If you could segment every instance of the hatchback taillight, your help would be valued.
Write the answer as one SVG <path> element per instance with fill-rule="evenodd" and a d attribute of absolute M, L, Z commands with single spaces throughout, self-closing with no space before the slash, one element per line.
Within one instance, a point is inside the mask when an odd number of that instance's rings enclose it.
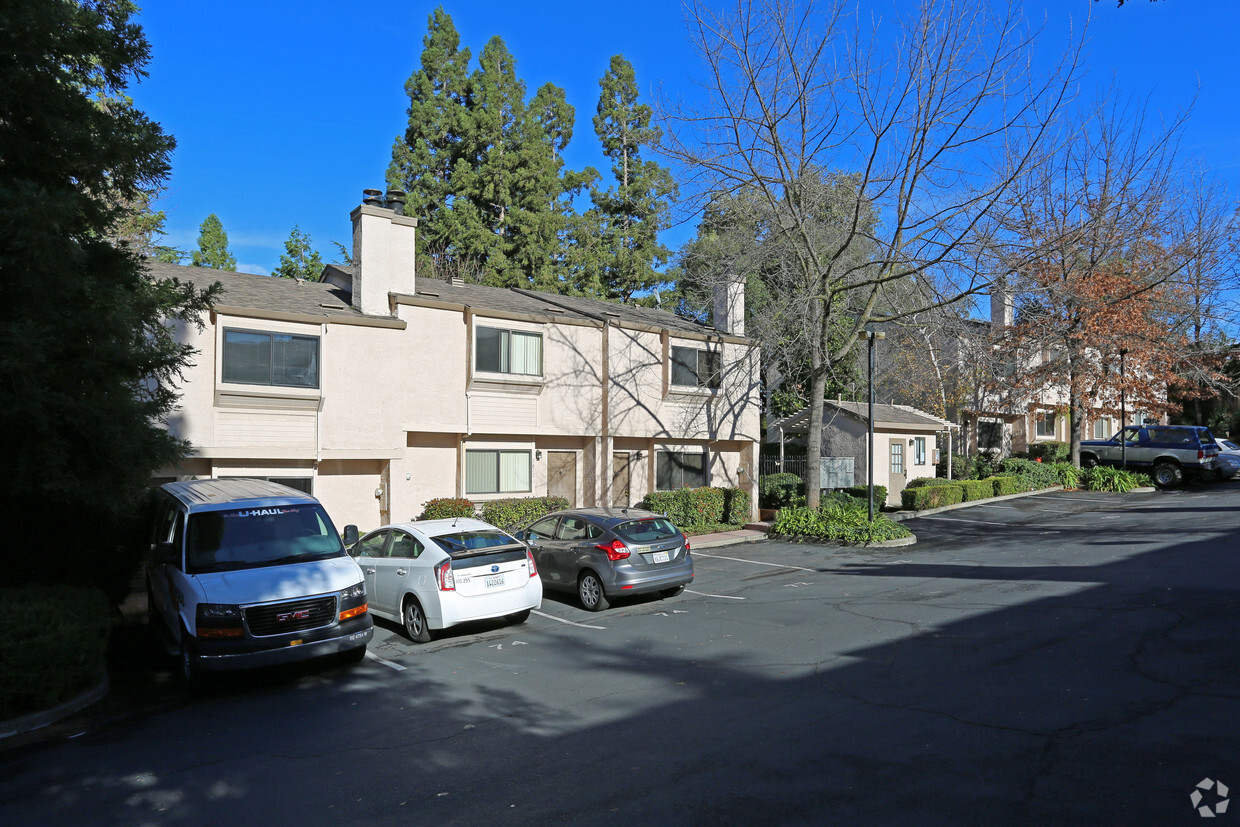
<path fill-rule="evenodd" d="M 454 576 L 451 565 L 451 560 L 445 560 L 435 566 L 435 570 L 437 586 L 440 591 L 450 591 L 455 590 Z"/>
<path fill-rule="evenodd" d="M 609 561 L 615 561 L 630 557 L 631 551 L 619 540 L 614 540 L 608 544 L 596 544 L 596 548 L 605 552 Z"/>
<path fill-rule="evenodd" d="M 690 542 L 687 536 L 684 540 L 684 545 L 686 553 L 687 553 L 691 550 L 690 546 Z"/>
<path fill-rule="evenodd" d="M 527 547 L 527 556 L 529 571 L 529 576 L 532 578 L 538 575 L 535 562 L 531 551 Z"/>

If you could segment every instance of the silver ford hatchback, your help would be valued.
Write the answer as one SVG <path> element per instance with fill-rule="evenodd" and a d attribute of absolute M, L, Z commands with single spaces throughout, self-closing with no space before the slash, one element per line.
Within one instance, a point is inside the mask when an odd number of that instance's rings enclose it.
<path fill-rule="evenodd" d="M 689 540 L 665 516 L 640 509 L 585 508 L 553 512 L 516 533 L 531 549 L 545 588 L 576 592 L 582 606 L 591 612 L 606 609 L 612 599 L 625 595 L 657 592 L 668 598 L 681 593 L 694 576 Z"/>

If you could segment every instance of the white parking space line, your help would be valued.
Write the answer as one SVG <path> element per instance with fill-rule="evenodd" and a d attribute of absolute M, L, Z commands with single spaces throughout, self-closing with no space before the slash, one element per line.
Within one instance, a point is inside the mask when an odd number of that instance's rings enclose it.
<path fill-rule="evenodd" d="M 565 624 L 584 628 L 600 630 L 605 630 L 605 627 L 580 623 L 565 619 L 556 617 L 534 609 L 532 613 L 541 617 L 556 621 Z"/>
<path fill-rule="evenodd" d="M 689 589 L 685 589 L 686 593 L 708 597 L 725 599 L 746 600 L 747 598 L 739 596 L 709 594 Z"/>
<path fill-rule="evenodd" d="M 720 559 L 757 565 L 761 565 L 778 568 L 790 569 L 818 573 L 818 570 L 785 564 L 768 563 L 768 562 L 743 559 L 714 554 L 709 554 L 697 551 L 692 551 L 693 556 L 715 559 Z"/>
<path fill-rule="evenodd" d="M 372 652 L 367 651 L 366 656 L 396 671 L 405 671 L 406 667 L 379 657 Z"/>
<path fill-rule="evenodd" d="M 1026 511 L 1026 509 L 1011 506 L 983 504 L 976 507 L 985 508 Z M 1076 513 L 1072 511 L 1064 509 L 1052 509 L 1040 507 L 1036 509 L 1036 513 L 1046 512 L 1057 513 Z"/>

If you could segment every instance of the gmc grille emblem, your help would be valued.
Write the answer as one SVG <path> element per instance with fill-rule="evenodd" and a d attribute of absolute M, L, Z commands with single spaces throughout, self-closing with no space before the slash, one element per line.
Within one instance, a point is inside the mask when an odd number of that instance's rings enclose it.
<path fill-rule="evenodd" d="M 289 612 L 277 614 L 275 618 L 277 622 L 285 622 L 295 620 L 305 620 L 310 618 L 310 610 L 299 610 L 297 611 Z"/>

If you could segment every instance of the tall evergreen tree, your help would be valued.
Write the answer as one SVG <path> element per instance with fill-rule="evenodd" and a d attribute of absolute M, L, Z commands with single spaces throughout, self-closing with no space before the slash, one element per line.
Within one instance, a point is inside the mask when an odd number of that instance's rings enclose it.
<path fill-rule="evenodd" d="M 301 231 L 298 225 L 295 225 L 285 243 L 285 254 L 281 255 L 279 264 L 273 272 L 272 276 L 284 278 L 299 278 L 314 281 L 320 280 L 324 265 L 319 253 L 313 249 L 310 237 Z"/>
<path fill-rule="evenodd" d="M 143 76 L 150 51 L 128 0 L 8 0 L 0 6 L 0 214 L 0 271 L 15 288 L 0 305 L 0 432 L 10 435 L 0 468 L 0 522 L 5 528 L 5 583 L 72 579 L 102 586 L 116 596 L 125 593 L 141 548 L 129 531 L 154 469 L 177 462 L 188 447 L 160 425 L 176 405 L 175 381 L 193 353 L 174 339 L 170 320 L 196 323 L 214 292 L 149 274 L 143 256 L 111 238 L 122 207 L 166 179 L 173 139 L 124 100 L 99 107 L 98 98 L 118 99 L 128 82 Z M 69 507 L 77 524 L 89 527 L 89 542 L 58 546 L 55 566 L 30 550 L 46 540 L 48 527 L 63 523 Z"/>
<path fill-rule="evenodd" d="M 450 248 L 455 240 L 455 228 L 451 218 L 451 203 L 458 190 L 456 175 L 458 161 L 465 160 L 463 170 L 472 167 L 472 159 L 465 159 L 466 136 L 472 131 L 468 94 L 470 50 L 460 48 L 460 38 L 449 15 L 440 6 L 430 17 L 419 68 L 407 80 L 405 88 L 410 100 L 407 130 L 395 140 L 387 177 L 388 187 L 406 191 L 406 213 L 419 218 L 419 244 L 425 250 L 438 251 Z"/>
<path fill-rule="evenodd" d="M 592 187 L 591 193 L 599 236 L 596 255 L 587 271 L 590 287 L 609 298 L 628 301 L 635 292 L 651 288 L 667 280 L 657 269 L 667 261 L 671 251 L 658 242 L 657 234 L 666 224 L 666 213 L 676 188 L 670 172 L 653 161 L 643 160 L 642 151 L 660 140 L 661 130 L 651 124 L 651 111 L 648 105 L 638 103 L 638 91 L 633 67 L 622 55 L 611 57 L 609 69 L 600 82 L 601 94 L 593 123 L 604 153 L 611 161 L 616 185 L 606 190 Z"/>
<path fill-rule="evenodd" d="M 219 218 L 212 212 L 202 223 L 198 240 L 198 248 L 192 253 L 191 262 L 194 267 L 205 267 L 229 271 L 236 271 L 236 259 L 229 249 L 227 235 Z"/>

